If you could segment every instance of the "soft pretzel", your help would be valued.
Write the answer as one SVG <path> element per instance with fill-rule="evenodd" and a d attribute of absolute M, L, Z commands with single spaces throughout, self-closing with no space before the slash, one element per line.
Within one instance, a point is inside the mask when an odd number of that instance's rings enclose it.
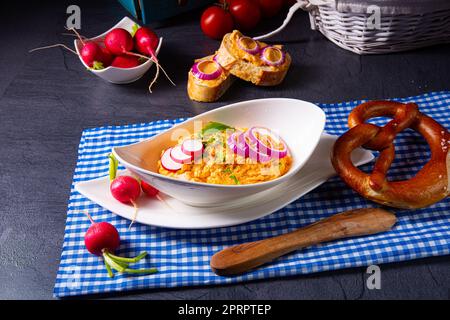
<path fill-rule="evenodd" d="M 413 103 L 404 104 L 399 102 L 381 101 L 372 101 L 361 104 L 350 113 L 348 123 L 350 129 L 337 140 L 332 151 L 332 164 L 339 175 L 349 186 L 363 196 L 373 201 L 386 205 L 399 208 L 418 208 L 425 207 L 444 199 L 449 195 L 450 183 L 449 173 L 450 169 L 450 134 L 444 127 L 430 117 L 420 112 L 417 105 Z M 395 147 L 393 143 L 396 135 L 406 128 L 410 128 L 421 134 L 426 140 L 430 147 L 431 157 L 428 163 L 411 179 L 402 181 L 390 181 L 386 180 L 386 174 L 395 156 Z M 351 152 L 360 146 L 381 152 L 371 174 L 366 174 L 354 166 L 351 160 Z M 366 122 L 369 118 L 384 116 L 394 118 L 382 128 Z"/>

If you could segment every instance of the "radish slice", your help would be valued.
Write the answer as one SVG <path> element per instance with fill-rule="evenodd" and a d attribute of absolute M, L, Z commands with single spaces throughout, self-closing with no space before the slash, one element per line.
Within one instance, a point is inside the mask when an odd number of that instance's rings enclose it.
<path fill-rule="evenodd" d="M 185 163 L 190 163 L 192 160 L 192 156 L 190 155 L 185 154 L 182 150 L 180 145 L 176 145 L 178 146 L 173 147 L 170 153 L 170 158 L 171 156 L 172 160 L 178 163 L 184 164 Z"/>
<path fill-rule="evenodd" d="M 201 140 L 197 139 L 187 139 L 182 143 L 181 147 L 181 151 L 187 155 L 193 157 L 197 157 L 202 154 L 203 148 L 203 144 Z"/>
<path fill-rule="evenodd" d="M 288 150 L 285 143 L 279 136 L 274 134 L 271 130 L 263 127 L 253 127 L 248 130 L 248 137 L 251 142 L 256 145 L 258 151 L 272 156 L 272 158 L 276 158 L 280 159 L 284 157 L 288 154 Z M 265 139 L 261 139 L 262 136 Z"/>
<path fill-rule="evenodd" d="M 171 157 L 171 155 L 170 155 L 173 148 L 168 148 L 163 154 L 161 158 L 161 164 L 163 168 L 169 171 L 177 171 L 181 169 L 183 164 L 175 162 Z"/>

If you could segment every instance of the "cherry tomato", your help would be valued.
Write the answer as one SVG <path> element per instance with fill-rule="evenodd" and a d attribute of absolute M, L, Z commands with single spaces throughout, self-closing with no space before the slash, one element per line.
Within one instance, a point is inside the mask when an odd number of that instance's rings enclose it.
<path fill-rule="evenodd" d="M 208 36 L 214 39 L 221 39 L 227 33 L 232 31 L 234 25 L 232 16 L 229 12 L 218 6 L 211 6 L 204 11 L 201 17 L 201 28 L 204 33 Z"/>
<path fill-rule="evenodd" d="M 272 17 L 279 13 L 284 4 L 284 0 L 256 0 L 258 1 L 261 12 L 264 17 Z"/>
<path fill-rule="evenodd" d="M 260 9 L 256 1 L 252 0 L 230 0 L 230 11 L 235 21 L 239 28 L 243 30 L 248 30 L 254 28 L 258 23 L 260 21 L 261 15 Z"/>

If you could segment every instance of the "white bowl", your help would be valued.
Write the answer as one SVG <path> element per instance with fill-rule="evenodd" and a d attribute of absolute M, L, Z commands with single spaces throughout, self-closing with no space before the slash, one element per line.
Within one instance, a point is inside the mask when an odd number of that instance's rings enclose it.
<path fill-rule="evenodd" d="M 89 67 L 81 58 L 80 54 L 82 47 L 81 41 L 77 39 L 78 40 L 74 40 L 74 45 L 77 52 L 80 60 L 85 67 L 92 73 L 109 82 L 116 84 L 124 84 L 133 82 L 141 78 L 149 69 L 153 63 L 150 59 L 143 63 L 138 66 L 131 68 L 119 68 L 110 66 L 100 70 L 94 70 Z M 121 28 L 125 29 L 131 33 L 133 27 L 136 23 L 128 17 L 124 17 L 120 22 L 104 33 L 98 36 L 94 37 L 89 40 L 103 39 L 112 29 L 117 28 Z M 155 54 L 157 56 L 159 52 L 163 39 L 161 36 Z"/>
<path fill-rule="evenodd" d="M 189 205 L 198 206 L 208 206 L 221 205 L 225 202 L 256 194 L 277 185 L 293 176 L 307 161 L 312 154 L 319 141 L 325 125 L 325 115 L 322 109 L 311 103 L 294 99 L 276 98 L 245 101 L 226 106 L 201 114 L 173 127 L 168 130 L 149 139 L 126 146 L 113 148 L 113 153 L 122 164 L 141 178 L 161 191 Z M 173 137 L 184 131 L 194 133 L 194 124 L 201 120 L 204 125 L 210 121 L 215 121 L 238 127 L 264 126 L 276 131 L 285 141 L 289 148 L 293 159 L 292 167 L 286 174 L 276 179 L 260 183 L 237 185 L 220 185 L 186 181 L 165 176 L 157 173 L 157 164 L 162 150 L 174 145 Z"/>

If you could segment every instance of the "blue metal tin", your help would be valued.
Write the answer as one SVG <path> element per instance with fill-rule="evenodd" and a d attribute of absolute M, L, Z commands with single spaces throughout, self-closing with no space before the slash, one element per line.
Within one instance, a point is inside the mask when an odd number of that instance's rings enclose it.
<path fill-rule="evenodd" d="M 166 19 L 197 8 L 203 7 L 214 2 L 211 0 L 118 0 L 136 19 L 140 20 L 145 24 Z"/>

